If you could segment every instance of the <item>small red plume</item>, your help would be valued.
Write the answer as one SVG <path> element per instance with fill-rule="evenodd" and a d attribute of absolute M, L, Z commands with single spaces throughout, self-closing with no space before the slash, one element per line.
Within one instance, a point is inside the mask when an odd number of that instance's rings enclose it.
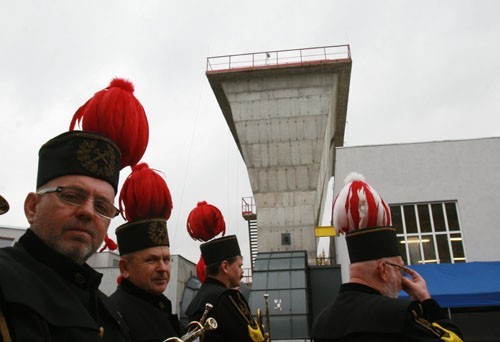
<path fill-rule="evenodd" d="M 206 266 L 204 260 L 202 256 L 200 256 L 200 258 L 197 264 L 196 269 L 197 276 L 201 283 L 205 283 L 204 282 L 206 278 L 206 273 L 205 268 Z"/>
<path fill-rule="evenodd" d="M 124 79 L 114 78 L 108 87 L 98 92 L 82 106 L 77 110 L 72 119 L 70 126 L 70 130 L 74 130 L 77 123 L 85 131 L 89 131 L 99 133 L 114 141 L 118 146 L 122 154 L 121 168 L 128 166 L 133 166 L 137 164 L 145 153 L 149 138 L 149 128 L 147 118 L 143 107 L 133 94 L 134 90 L 134 85 L 129 81 Z"/>
<path fill-rule="evenodd" d="M 140 163 L 132 168 L 132 172 L 125 181 L 120 192 L 119 201 L 119 208 L 124 218 L 128 221 L 151 218 L 160 218 L 169 219 L 173 207 L 171 195 L 168 187 L 163 177 L 145 163 Z"/>
<path fill-rule="evenodd" d="M 117 244 L 107 235 L 106 235 L 104 240 L 105 244 L 104 245 L 99 251 L 99 252 L 103 252 L 107 247 L 110 251 L 116 250 L 117 248 Z"/>
<path fill-rule="evenodd" d="M 225 234 L 225 222 L 222 214 L 218 208 L 209 204 L 205 201 L 201 201 L 197 205 L 190 213 L 187 220 L 187 231 L 192 238 L 196 240 L 207 241 L 215 237 L 221 232 L 223 237 Z"/>

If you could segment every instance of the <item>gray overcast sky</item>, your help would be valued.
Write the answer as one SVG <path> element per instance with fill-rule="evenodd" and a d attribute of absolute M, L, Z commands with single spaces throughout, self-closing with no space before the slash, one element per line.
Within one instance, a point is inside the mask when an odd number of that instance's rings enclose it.
<path fill-rule="evenodd" d="M 187 215 L 198 201 L 205 200 L 219 207 L 225 216 L 228 234 L 237 234 L 246 258 L 248 258 L 248 235 L 246 223 L 241 217 L 241 197 L 252 196 L 247 173 L 204 73 L 206 58 L 211 56 L 345 44 L 350 44 L 353 60 L 345 141 L 347 146 L 376 144 L 461 139 L 500 136 L 499 116 L 500 100 L 500 1 L 463 0 L 437 1 L 317 1 L 250 1 L 222 0 L 200 1 L 134 1 L 0 0 L 0 109 L 1 145 L 0 192 L 10 202 L 11 210 L 0 218 L 2 225 L 27 227 L 22 208 L 25 195 L 35 187 L 38 149 L 44 142 L 67 129 L 74 111 L 115 76 L 128 78 L 134 83 L 137 97 L 145 108 L 150 125 L 150 142 L 143 160 L 152 167 L 163 171 L 173 197 L 174 208 L 168 224 L 173 253 L 197 262 L 199 255 L 198 243 L 190 239 L 185 228 Z M 111 236 L 122 221 L 115 218 L 110 227 Z M 128 167 L 121 172 L 122 180 L 131 172 Z"/>

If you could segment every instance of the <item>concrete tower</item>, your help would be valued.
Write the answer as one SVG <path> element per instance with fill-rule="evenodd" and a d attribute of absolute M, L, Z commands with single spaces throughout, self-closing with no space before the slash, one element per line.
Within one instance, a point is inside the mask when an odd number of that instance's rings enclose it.
<path fill-rule="evenodd" d="M 258 252 L 268 252 L 306 250 L 309 264 L 316 264 L 316 242 L 314 229 L 318 224 L 322 213 L 328 182 L 334 172 L 335 147 L 343 145 L 346 115 L 352 62 L 348 45 L 292 50 L 284 50 L 207 58 L 207 77 L 247 167 L 257 211 L 258 235 Z"/>

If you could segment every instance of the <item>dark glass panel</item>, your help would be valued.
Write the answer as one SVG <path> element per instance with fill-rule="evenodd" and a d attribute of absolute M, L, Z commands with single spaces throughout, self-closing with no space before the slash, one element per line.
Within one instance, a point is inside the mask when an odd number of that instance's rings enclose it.
<path fill-rule="evenodd" d="M 450 240 L 452 248 L 454 261 L 457 262 L 462 261 L 464 261 L 459 259 L 464 259 L 465 256 L 464 251 L 462 238 L 460 234 L 450 234 Z"/>
<path fill-rule="evenodd" d="M 404 237 L 399 236 L 401 237 L 398 237 L 399 242 L 399 246 L 400 250 L 403 260 L 404 264 L 407 264 L 408 266 L 409 262 L 408 257 L 406 253 L 406 244 L 404 238 Z"/>
<path fill-rule="evenodd" d="M 408 246 L 410 257 L 410 264 L 412 265 L 421 263 L 423 259 L 420 248 L 420 242 L 419 242 L 417 237 L 409 237 L 408 240 Z"/>
<path fill-rule="evenodd" d="M 432 228 L 430 220 L 429 209 L 427 208 L 429 208 L 427 204 L 421 204 L 417 206 L 418 215 L 419 219 L 420 229 L 421 232 L 432 232 Z"/>
<path fill-rule="evenodd" d="M 406 230 L 407 234 L 413 233 L 417 233 L 417 225 L 416 220 L 415 209 L 413 205 L 406 205 L 404 206 L 403 206 L 405 222 Z"/>
<path fill-rule="evenodd" d="M 460 230 L 457 212 L 456 203 L 454 202 L 450 202 L 445 204 L 447 218 L 448 222 L 448 226 L 450 231 L 455 230 Z"/>
<path fill-rule="evenodd" d="M 429 235 L 425 236 L 422 236 L 422 240 L 421 238 L 423 249 L 424 255 L 424 259 L 425 263 L 431 263 L 436 262 L 437 256 L 436 257 L 435 247 L 434 243 L 433 236 Z"/>
<path fill-rule="evenodd" d="M 436 239 L 437 243 L 439 258 L 440 263 L 451 263 L 451 259 L 447 235 L 443 234 L 439 235 L 436 235 Z"/>
<path fill-rule="evenodd" d="M 435 231 L 438 232 L 446 231 L 445 221 L 444 220 L 443 207 L 441 203 L 436 203 L 431 205 L 433 218 L 434 226 Z"/>
<path fill-rule="evenodd" d="M 403 228 L 402 218 L 400 206 L 398 205 L 394 205 L 396 206 L 390 206 L 391 215 L 392 221 L 392 226 L 396 228 L 397 235 L 398 234 L 402 234 L 404 233 Z"/>

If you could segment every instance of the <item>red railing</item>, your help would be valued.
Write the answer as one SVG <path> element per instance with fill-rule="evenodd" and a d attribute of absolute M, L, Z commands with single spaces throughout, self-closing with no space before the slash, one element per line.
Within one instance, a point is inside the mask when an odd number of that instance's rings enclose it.
<path fill-rule="evenodd" d="M 337 60 L 351 60 L 350 45 L 337 45 L 333 46 L 318 47 L 298 49 L 270 51 L 232 55 L 208 57 L 206 69 L 207 73 L 214 71 L 255 68 L 262 68 L 293 64 L 299 65 L 313 62 Z"/>
<path fill-rule="evenodd" d="M 249 216 L 253 216 L 256 215 L 256 206 L 254 202 L 254 198 L 252 197 L 243 197 L 242 200 L 242 216 L 245 218 Z"/>

